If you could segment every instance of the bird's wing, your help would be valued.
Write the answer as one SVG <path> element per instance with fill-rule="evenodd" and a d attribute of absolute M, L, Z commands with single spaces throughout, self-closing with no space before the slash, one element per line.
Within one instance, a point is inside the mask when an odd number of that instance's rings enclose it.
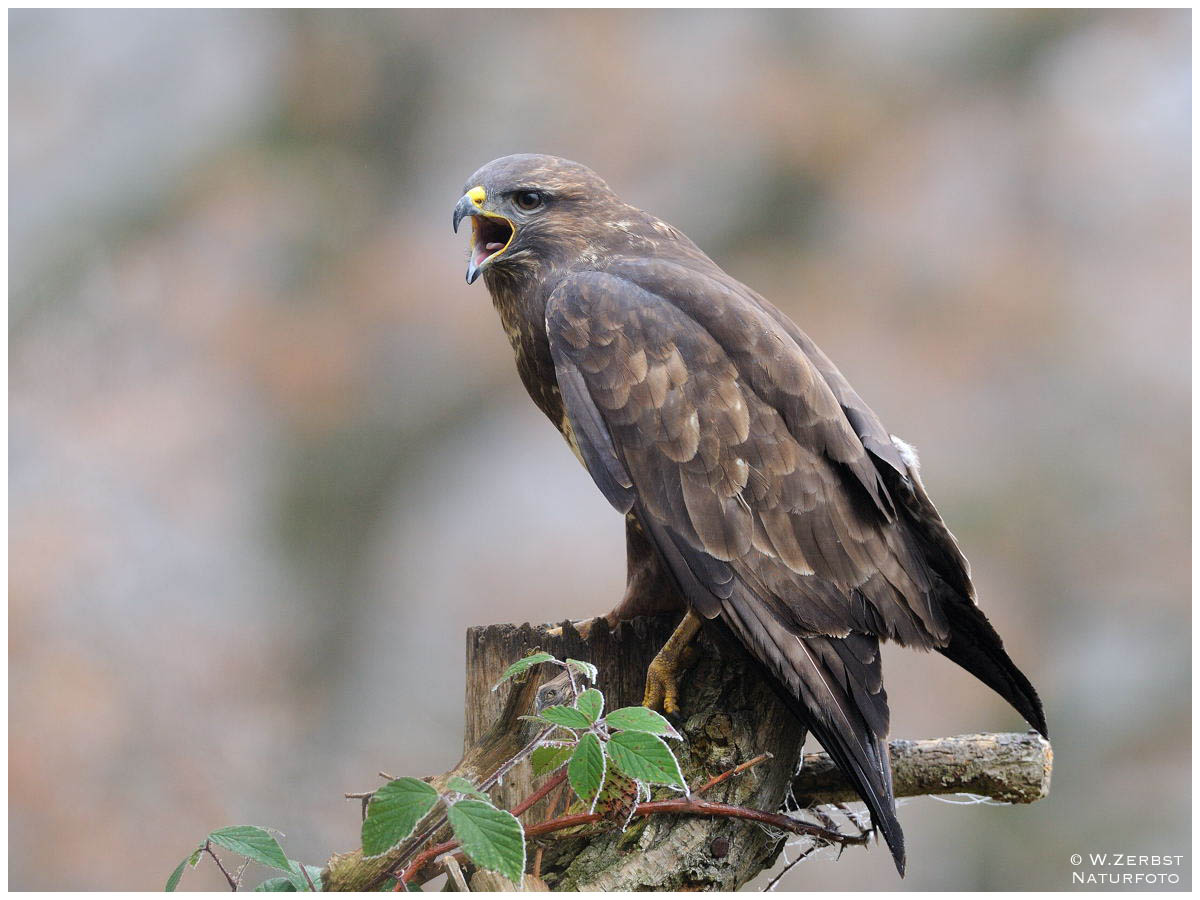
<path fill-rule="evenodd" d="M 1031 683 L 1009 657 L 998 634 L 977 605 L 968 561 L 929 497 L 922 482 L 915 451 L 888 433 L 879 419 L 847 382 L 843 375 L 807 335 L 769 302 L 744 288 L 747 299 L 757 304 L 783 328 L 818 370 L 838 402 L 846 418 L 871 456 L 896 506 L 907 535 L 928 566 L 938 607 L 947 619 L 948 639 L 937 646 L 938 651 L 968 671 L 1001 695 L 1044 736 L 1048 734 L 1043 705 Z"/>
<path fill-rule="evenodd" d="M 711 280 L 668 269 L 659 273 L 660 289 L 645 274 L 648 263 L 630 262 L 626 270 L 580 273 L 562 281 L 547 306 L 547 329 L 563 401 L 581 456 L 606 497 L 623 512 L 637 504 L 648 530 L 670 562 L 694 607 L 712 618 L 736 588 L 754 592 L 794 633 L 843 637 L 853 630 L 928 648 L 945 640 L 945 620 L 933 601 L 928 567 L 897 522 L 893 500 L 876 467 L 822 376 L 788 333 L 766 312 Z"/>
<path fill-rule="evenodd" d="M 931 605 L 929 575 L 898 529 L 893 503 L 857 435 L 823 378 L 788 334 L 756 306 L 667 272 L 673 291 L 653 290 L 644 278 L 613 270 L 572 275 L 555 288 L 547 307 L 547 331 L 573 442 L 604 495 L 622 512 L 633 510 L 666 560 L 689 602 L 707 618 L 720 617 L 781 684 L 817 738 L 851 776 L 902 866 L 903 840 L 894 811 L 886 747 L 888 712 L 879 663 L 878 637 L 885 636 L 928 647 L 943 637 L 944 622 Z"/>

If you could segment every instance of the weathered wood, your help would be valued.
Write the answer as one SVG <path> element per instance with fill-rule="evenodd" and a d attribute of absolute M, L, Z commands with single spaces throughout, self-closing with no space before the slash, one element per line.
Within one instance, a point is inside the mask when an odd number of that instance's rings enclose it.
<path fill-rule="evenodd" d="M 509 892 L 517 890 L 516 884 L 500 874 L 484 870 L 479 870 L 471 877 L 469 887 L 472 892 Z M 543 880 L 528 874 L 524 877 L 521 890 L 528 891 L 549 891 L 549 888 Z"/>
<path fill-rule="evenodd" d="M 772 812 L 782 807 L 789 788 L 800 804 L 824 804 L 858 799 L 833 762 L 823 753 L 807 754 L 799 771 L 804 730 L 780 702 L 742 648 L 717 629 L 704 628 L 697 641 L 697 661 L 683 682 L 678 753 L 686 780 L 694 787 L 767 751 L 775 757 L 710 788 L 704 799 Z M 596 664 L 608 709 L 640 703 L 648 663 L 672 632 L 677 617 L 643 618 L 610 629 L 602 619 L 589 622 L 582 635 L 570 622 L 558 627 L 500 625 L 471 628 L 467 636 L 467 696 L 464 758 L 451 771 L 428 780 L 437 785 L 458 774 L 486 787 L 490 776 L 530 745 L 541 727 L 522 716 L 533 712 L 564 681 L 543 665 L 526 677 L 492 690 L 507 665 L 536 649 Z M 531 839 L 529 850 L 540 877 L 526 888 L 538 890 L 733 890 L 774 863 L 784 836 L 747 820 L 659 814 L 636 820 L 627 828 L 595 827 Z M 969 792 L 1012 803 L 1030 803 L 1048 794 L 1052 759 L 1050 743 L 1034 734 L 981 734 L 922 741 L 891 742 L 896 796 Z M 407 843 L 380 858 L 363 860 L 360 851 L 334 856 L 322 876 L 327 890 L 376 890 L 402 860 L 411 865 L 414 845 L 449 838 L 443 819 L 426 825 Z M 512 808 L 535 791 L 527 761 L 507 770 L 490 791 L 498 806 Z M 527 827 L 563 812 L 565 788 L 532 805 L 521 816 Z M 503 883 L 476 871 L 469 880 L 473 890 L 502 890 Z"/>
<path fill-rule="evenodd" d="M 947 794 L 973 794 L 1008 803 L 1027 804 L 1045 798 L 1049 794 L 1053 757 L 1052 747 L 1048 741 L 1035 732 L 1028 733 L 974 734 L 927 740 L 892 740 L 890 746 L 895 795 L 899 797 Z M 853 802 L 859 799 L 848 781 L 826 753 L 813 753 L 804 755 L 802 769 L 792 783 L 794 797 L 800 802 Z"/>
<path fill-rule="evenodd" d="M 697 785 L 766 751 L 775 758 L 719 785 L 704 796 L 708 799 L 774 812 L 782 806 L 790 778 L 799 762 L 805 731 L 760 676 L 744 650 L 715 629 L 705 628 L 697 640 L 697 663 L 684 677 L 679 728 L 685 739 L 678 747 L 681 766 L 689 784 Z M 625 890 L 736 889 L 769 865 L 778 853 L 780 840 L 757 824 L 739 820 L 656 816 L 632 824 L 627 830 L 543 841 L 542 876 L 553 890 Z M 560 627 L 499 625 L 472 629 L 468 632 L 466 730 L 468 744 L 486 727 L 502 700 L 490 690 L 505 667 L 534 648 L 595 663 L 609 709 L 641 703 L 647 666 L 673 630 L 679 616 L 635 619 L 610 630 L 603 620 L 592 621 L 583 637 L 570 622 Z M 511 806 L 533 791 L 531 772 L 526 764 L 515 769 L 493 795 L 499 805 Z M 532 808 L 524 820 L 531 824 L 547 817 L 547 802 Z"/>

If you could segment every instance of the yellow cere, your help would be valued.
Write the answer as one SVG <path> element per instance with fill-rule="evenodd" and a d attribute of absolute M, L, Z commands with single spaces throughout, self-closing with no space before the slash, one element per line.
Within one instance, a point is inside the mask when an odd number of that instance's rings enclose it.
<path fill-rule="evenodd" d="M 477 207 L 481 208 L 486 199 L 486 190 L 481 186 L 475 186 L 468 191 L 466 195 L 473 203 Z"/>

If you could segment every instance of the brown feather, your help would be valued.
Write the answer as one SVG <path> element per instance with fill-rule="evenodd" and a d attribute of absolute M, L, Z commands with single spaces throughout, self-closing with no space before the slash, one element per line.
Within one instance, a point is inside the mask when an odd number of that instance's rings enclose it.
<path fill-rule="evenodd" d="M 549 157 L 516 155 L 484 166 L 467 184 L 485 186 L 489 200 L 536 188 L 550 200 L 529 216 L 503 206 L 515 227 L 510 249 L 485 268 L 484 277 L 514 348 L 519 373 L 535 402 L 565 434 L 607 498 L 630 518 L 630 587 L 671 582 L 688 605 L 728 626 L 780 684 L 820 740 L 855 782 L 903 868 L 903 839 L 895 817 L 886 752 L 888 713 L 878 652 L 880 638 L 942 652 L 999 691 L 1044 733 L 1040 701 L 976 606 L 967 563 L 929 498 L 917 474 L 878 419 L 811 339 L 770 303 L 722 271 L 678 230 L 618 199 L 601 179 L 581 165 Z M 642 608 L 627 595 L 622 610 Z"/>

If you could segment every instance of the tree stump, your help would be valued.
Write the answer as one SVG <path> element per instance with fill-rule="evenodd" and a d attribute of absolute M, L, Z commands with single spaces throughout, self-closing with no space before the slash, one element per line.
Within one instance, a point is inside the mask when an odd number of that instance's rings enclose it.
<path fill-rule="evenodd" d="M 592 620 L 581 634 L 569 621 L 561 626 L 501 625 L 474 627 L 468 630 L 465 753 L 453 770 L 427 779 L 439 789 L 454 775 L 465 777 L 490 793 L 497 806 L 512 809 L 536 792 L 528 761 L 512 764 L 534 747 L 542 726 L 527 718 L 566 675 L 547 685 L 550 666 L 539 666 L 493 691 L 507 666 L 535 650 L 596 664 L 607 710 L 641 703 L 648 664 L 675 628 L 675 617 L 637 619 L 610 629 L 605 620 Z M 697 638 L 697 660 L 681 684 L 682 714 L 676 724 L 684 738 L 674 745 L 687 784 L 695 787 L 769 752 L 773 757 L 712 786 L 702 798 L 772 815 L 790 802 L 813 806 L 857 800 L 850 784 L 825 753 L 801 754 L 805 731 L 772 690 L 755 661 L 720 629 L 706 626 Z M 612 823 L 530 838 L 525 890 L 735 890 L 773 864 L 788 835 L 777 824 L 795 830 L 793 821 L 763 823 L 707 813 L 679 816 L 677 807 L 633 818 L 624 829 Z M 894 741 L 890 743 L 896 797 L 969 792 L 1012 803 L 1030 803 L 1048 795 L 1053 754 L 1049 743 L 1032 731 L 1027 734 L 980 734 L 921 741 Z M 321 876 L 326 891 L 377 889 L 411 863 L 417 884 L 440 871 L 432 855 L 424 865 L 412 862 L 417 850 L 449 839 L 445 815 L 431 815 L 410 838 L 380 857 L 364 859 L 360 850 L 332 856 Z M 562 812 L 567 788 L 563 786 L 520 814 L 527 829 Z M 500 890 L 511 886 L 501 877 L 476 870 L 468 879 L 472 890 Z M 803 856 L 816 839 L 805 838 L 797 856 Z"/>
<path fill-rule="evenodd" d="M 767 751 L 774 758 L 712 788 L 704 798 L 761 810 L 779 811 L 800 761 L 805 731 L 757 671 L 758 664 L 717 629 L 704 628 L 697 640 L 697 660 L 682 681 L 679 729 L 685 740 L 673 743 L 686 781 L 695 786 Z M 658 816 L 634 821 L 626 830 L 579 837 L 543 839 L 541 875 L 552 890 L 735 890 L 771 864 L 782 846 L 780 837 L 755 822 L 721 818 Z M 469 628 L 467 637 L 466 746 L 470 748 L 495 721 L 510 688 L 491 689 L 507 666 L 534 649 L 593 663 L 599 670 L 598 684 L 609 710 L 641 703 L 648 664 L 676 626 L 678 617 L 654 617 L 625 622 L 610 630 L 604 619 L 592 621 L 585 637 L 568 621 L 559 628 L 501 625 Z M 510 807 L 534 791 L 529 763 L 521 763 L 492 794 L 498 806 Z M 529 824 L 547 818 L 553 795 L 525 816 Z"/>

